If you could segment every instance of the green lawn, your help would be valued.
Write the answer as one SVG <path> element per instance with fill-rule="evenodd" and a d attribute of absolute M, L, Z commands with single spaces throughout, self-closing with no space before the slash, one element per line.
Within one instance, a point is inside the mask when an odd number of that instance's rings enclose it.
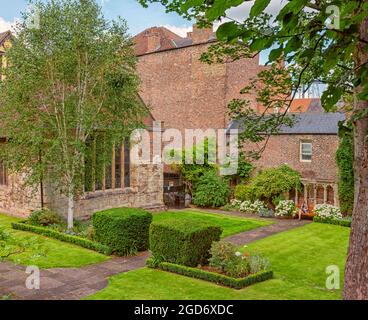
<path fill-rule="evenodd" d="M 108 287 L 88 298 L 93 299 L 222 299 L 341 299 L 341 290 L 330 291 L 325 288 L 326 275 L 325 270 L 328 265 L 338 265 L 341 272 L 340 282 L 342 287 L 343 273 L 350 229 L 338 226 L 323 224 L 313 223 L 296 229 L 281 233 L 253 243 L 243 250 L 262 253 L 270 259 L 275 275 L 274 279 L 240 290 L 236 290 L 223 287 L 203 281 L 161 271 L 145 268 L 118 275 L 111 278 Z"/>
<path fill-rule="evenodd" d="M 168 219 L 180 219 L 184 217 L 192 220 L 193 221 L 207 222 L 212 224 L 223 228 L 222 237 L 226 237 L 240 232 L 247 231 L 264 226 L 272 224 L 271 221 L 249 218 L 245 218 L 220 214 L 214 213 L 209 213 L 204 211 L 184 210 L 186 211 L 166 212 L 160 213 L 154 215 L 154 221 L 162 221 Z"/>
<path fill-rule="evenodd" d="M 90 264 L 102 262 L 110 258 L 96 252 L 50 238 L 21 231 L 12 230 L 11 226 L 11 222 L 19 221 L 19 219 L 0 214 L 0 226 L 10 230 L 19 237 L 29 237 L 36 238 L 42 246 L 44 253 L 44 255 L 39 256 L 37 251 L 31 248 L 27 252 L 12 256 L 10 260 L 25 265 L 35 265 L 41 268 L 68 267 L 78 267 Z"/>

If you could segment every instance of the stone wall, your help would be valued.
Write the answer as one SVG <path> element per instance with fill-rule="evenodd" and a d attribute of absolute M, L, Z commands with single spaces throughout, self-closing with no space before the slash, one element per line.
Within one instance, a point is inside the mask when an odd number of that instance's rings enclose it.
<path fill-rule="evenodd" d="M 0 185 L 0 212 L 9 213 L 14 215 L 23 217 L 27 216 L 34 210 L 41 207 L 41 203 L 39 189 L 34 190 L 31 188 L 24 185 L 24 180 L 22 175 L 12 174 L 8 176 L 8 186 Z"/>
<path fill-rule="evenodd" d="M 79 219 L 84 219 L 90 217 L 94 212 L 117 207 L 142 207 L 151 210 L 159 210 L 164 209 L 163 196 L 163 171 L 162 166 L 154 165 L 140 165 L 131 167 L 131 187 L 122 189 L 99 191 L 88 193 L 83 196 L 75 202 L 75 217 Z M 33 192 L 28 188 L 25 188 L 21 183 L 21 177 L 18 175 L 9 176 L 9 182 L 8 186 L 0 186 L 0 212 L 8 213 L 20 216 L 28 216 L 32 211 L 41 207 L 39 191 Z M 67 198 L 54 189 L 49 187 L 45 187 L 45 205 L 50 208 L 65 216 L 67 215 Z"/>
<path fill-rule="evenodd" d="M 107 209 L 119 207 L 140 207 L 152 210 L 160 210 L 164 208 L 163 197 L 163 173 L 162 166 L 154 165 L 145 165 L 131 166 L 131 187 L 112 190 L 98 191 L 87 193 L 79 199 L 75 201 L 75 217 L 79 219 L 84 219 L 88 218 L 95 212 Z M 67 198 L 51 189 L 46 190 L 47 206 L 66 217 L 67 213 Z"/>

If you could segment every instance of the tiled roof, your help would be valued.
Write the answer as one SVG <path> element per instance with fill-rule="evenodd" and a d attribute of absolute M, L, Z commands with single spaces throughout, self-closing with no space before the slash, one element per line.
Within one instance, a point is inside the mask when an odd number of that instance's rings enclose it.
<path fill-rule="evenodd" d="M 290 112 L 296 113 L 301 112 L 321 112 L 323 111 L 320 99 L 316 98 L 302 98 L 300 99 L 294 99 L 291 104 L 290 108 Z"/>
<path fill-rule="evenodd" d="M 135 47 L 135 51 L 138 56 L 148 53 L 157 52 L 173 49 L 187 47 L 193 45 L 193 39 L 189 35 L 184 38 L 178 35 L 164 27 L 151 27 L 134 36 Z M 148 39 L 151 36 L 155 36 L 159 37 L 157 46 L 153 49 L 149 48 Z M 216 40 L 215 34 L 214 33 L 205 41 L 212 42 Z"/>
<path fill-rule="evenodd" d="M 281 126 L 279 134 L 328 134 L 337 135 L 338 131 L 338 125 L 339 121 L 343 121 L 347 119 L 344 113 L 337 112 L 335 113 L 322 113 L 302 113 L 294 114 L 296 121 L 293 127 Z M 228 127 L 227 131 L 231 129 L 239 129 L 240 125 L 239 126 L 239 121 L 233 120 Z"/>

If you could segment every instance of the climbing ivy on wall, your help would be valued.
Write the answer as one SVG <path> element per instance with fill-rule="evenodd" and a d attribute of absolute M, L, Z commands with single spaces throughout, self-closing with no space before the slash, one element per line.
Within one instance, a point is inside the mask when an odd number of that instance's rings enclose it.
<path fill-rule="evenodd" d="M 339 180 L 338 183 L 338 189 L 340 204 L 341 211 L 348 214 L 352 214 L 353 210 L 354 198 L 354 175 L 353 164 L 354 154 L 353 133 L 352 126 L 350 122 L 347 124 L 340 124 L 339 129 L 339 134 L 340 140 L 338 149 L 336 155 L 336 164 L 337 162 Z"/>

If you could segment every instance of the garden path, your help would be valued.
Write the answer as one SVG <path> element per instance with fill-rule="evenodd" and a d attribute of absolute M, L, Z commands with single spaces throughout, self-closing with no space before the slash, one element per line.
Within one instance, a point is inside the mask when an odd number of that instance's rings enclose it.
<path fill-rule="evenodd" d="M 5 292 L 11 292 L 14 299 L 35 300 L 76 300 L 92 294 L 106 287 L 108 283 L 108 278 L 113 275 L 144 267 L 145 261 L 149 256 L 149 252 L 142 252 L 136 256 L 128 257 L 115 257 L 102 263 L 90 265 L 80 268 L 64 268 L 40 269 L 40 290 L 31 290 L 26 288 L 25 284 L 27 279 L 30 275 L 26 273 L 26 267 L 7 262 L 0 262 L 0 291 Z M 244 232 L 225 238 L 227 240 L 237 245 L 241 245 L 270 236 L 271 235 L 298 227 L 310 222 L 309 221 L 287 220 L 272 219 L 275 223 L 271 225 Z M 213 210 L 205 210 L 210 212 L 247 217 L 253 217 L 241 213 Z"/>

